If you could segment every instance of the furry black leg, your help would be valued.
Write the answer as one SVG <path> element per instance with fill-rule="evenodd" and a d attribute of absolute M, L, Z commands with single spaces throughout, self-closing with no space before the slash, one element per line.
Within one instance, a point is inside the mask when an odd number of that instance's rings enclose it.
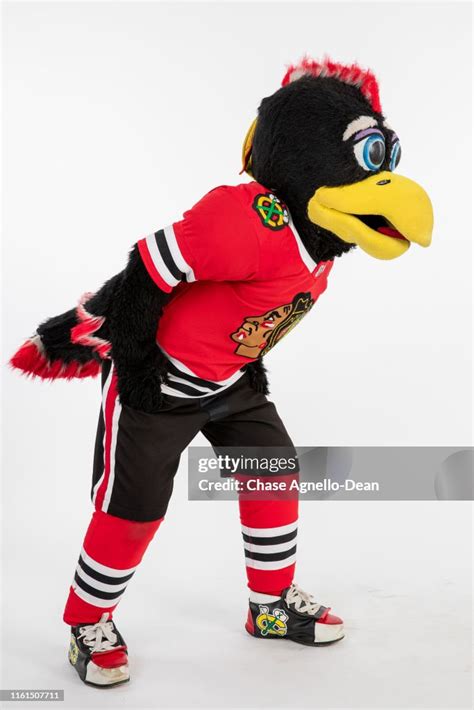
<path fill-rule="evenodd" d="M 264 394 L 269 394 L 269 384 L 267 376 L 267 372 L 262 360 L 256 360 L 256 361 L 248 364 L 245 368 L 249 375 L 250 383 L 253 389 Z"/>

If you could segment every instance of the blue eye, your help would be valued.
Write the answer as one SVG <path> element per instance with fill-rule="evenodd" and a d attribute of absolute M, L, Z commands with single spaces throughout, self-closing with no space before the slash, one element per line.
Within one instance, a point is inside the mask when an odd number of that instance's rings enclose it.
<path fill-rule="evenodd" d="M 385 158 L 385 140 L 380 134 L 376 133 L 368 136 L 362 140 L 358 141 L 354 146 L 354 153 L 358 163 L 364 170 L 371 171 L 377 171 L 382 165 Z"/>
<path fill-rule="evenodd" d="M 391 171 L 395 170 L 399 163 L 401 158 L 401 149 L 400 142 L 397 140 L 393 145 L 391 153 L 389 169 Z"/>

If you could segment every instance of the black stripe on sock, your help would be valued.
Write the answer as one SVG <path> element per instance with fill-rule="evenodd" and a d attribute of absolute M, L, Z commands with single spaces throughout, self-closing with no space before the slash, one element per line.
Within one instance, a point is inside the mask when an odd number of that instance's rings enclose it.
<path fill-rule="evenodd" d="M 242 533 L 244 541 L 252 544 L 261 546 L 279 544 L 283 543 L 288 542 L 297 537 L 297 528 L 295 530 L 289 533 L 282 535 L 271 537 L 260 537 L 250 536 L 244 533 Z"/>
<path fill-rule="evenodd" d="M 172 275 L 179 281 L 183 278 L 184 274 L 178 267 L 172 257 L 165 235 L 164 230 L 159 230 L 154 236 L 161 256 L 165 264 Z"/>
<path fill-rule="evenodd" d="M 283 560 L 295 554 L 297 549 L 296 544 L 294 547 L 289 549 L 289 550 L 277 553 L 268 553 L 252 552 L 246 549 L 245 550 L 245 556 L 251 559 L 262 561 L 278 561 Z"/>
<path fill-rule="evenodd" d="M 129 581 L 135 572 L 119 577 L 113 577 L 100 573 L 96 571 L 91 567 L 83 560 L 81 555 L 79 559 L 79 564 L 86 574 L 98 581 L 104 583 L 112 585 L 118 585 Z"/>
<path fill-rule="evenodd" d="M 222 385 L 217 384 L 213 382 L 194 376 L 185 373 L 180 370 L 170 362 L 168 362 L 168 369 L 170 373 L 181 378 L 185 379 L 189 382 L 198 386 L 200 385 L 214 391 L 221 389 Z"/>
<path fill-rule="evenodd" d="M 118 592 L 106 592 L 96 589 L 88 584 L 81 578 L 76 571 L 74 578 L 76 583 L 82 590 L 95 597 L 106 600 L 114 601 L 119 599 L 125 590 L 125 589 Z"/>

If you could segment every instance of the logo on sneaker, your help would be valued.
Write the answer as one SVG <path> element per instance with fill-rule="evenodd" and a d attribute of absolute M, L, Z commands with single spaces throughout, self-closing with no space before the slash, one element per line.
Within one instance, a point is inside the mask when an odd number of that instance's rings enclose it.
<path fill-rule="evenodd" d="M 285 636 L 287 632 L 287 626 L 288 616 L 282 609 L 274 608 L 270 614 L 269 606 L 259 605 L 260 614 L 257 616 L 256 621 L 257 626 L 260 630 L 262 636 L 272 635 L 279 636 Z"/>
<path fill-rule="evenodd" d="M 72 665 L 75 665 L 77 661 L 79 653 L 79 650 L 76 641 L 75 637 L 71 634 L 71 638 L 69 650 L 68 656 L 69 654 L 69 659 Z"/>

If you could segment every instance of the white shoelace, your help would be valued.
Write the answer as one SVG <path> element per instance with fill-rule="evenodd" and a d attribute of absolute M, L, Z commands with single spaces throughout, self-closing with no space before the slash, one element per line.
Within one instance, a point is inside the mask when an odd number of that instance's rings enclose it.
<path fill-rule="evenodd" d="M 305 592 L 295 584 L 293 583 L 290 587 L 286 595 L 286 600 L 289 605 L 293 603 L 296 610 L 301 613 L 306 613 L 310 615 L 315 615 L 322 606 L 314 601 L 312 595 Z"/>
<path fill-rule="evenodd" d="M 104 613 L 101 618 L 96 624 L 84 626 L 79 629 L 79 636 L 87 646 L 91 647 L 91 653 L 102 652 L 111 650 L 115 647 L 117 640 L 117 636 L 113 629 L 113 623 L 108 621 L 109 613 Z"/>

